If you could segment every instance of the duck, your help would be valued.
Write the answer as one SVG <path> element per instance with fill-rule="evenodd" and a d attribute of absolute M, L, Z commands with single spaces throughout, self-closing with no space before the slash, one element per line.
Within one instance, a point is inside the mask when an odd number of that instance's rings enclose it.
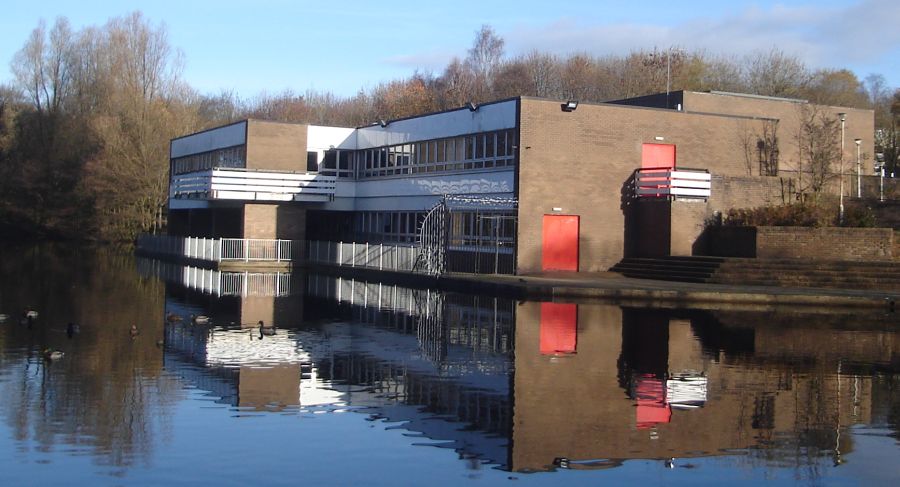
<path fill-rule="evenodd" d="M 61 359 L 64 357 L 65 353 L 61 351 L 47 348 L 49 349 L 43 350 L 43 355 L 46 360 L 52 361 Z"/>
<path fill-rule="evenodd" d="M 166 320 L 171 323 L 184 321 L 183 320 L 183 318 L 175 313 L 169 312 L 166 317 Z"/>
<path fill-rule="evenodd" d="M 31 310 L 27 310 L 27 309 L 23 311 L 22 316 L 20 320 L 20 325 L 27 325 L 29 328 L 33 324 L 38 315 L 37 311 Z"/>
<path fill-rule="evenodd" d="M 194 324 L 201 325 L 206 325 L 210 323 L 211 321 L 209 317 L 204 315 L 191 315 L 191 320 Z"/>
<path fill-rule="evenodd" d="M 0 314 L 0 323 L 4 323 L 8 320 L 9 316 L 5 314 L 1 313 Z"/>
<path fill-rule="evenodd" d="M 265 324 L 261 319 L 258 324 L 260 335 L 267 335 L 271 336 L 276 334 L 276 327 L 272 324 Z"/>
<path fill-rule="evenodd" d="M 140 332 L 137 326 L 133 324 L 130 329 L 130 334 L 132 338 L 133 338 L 137 337 L 140 333 Z"/>

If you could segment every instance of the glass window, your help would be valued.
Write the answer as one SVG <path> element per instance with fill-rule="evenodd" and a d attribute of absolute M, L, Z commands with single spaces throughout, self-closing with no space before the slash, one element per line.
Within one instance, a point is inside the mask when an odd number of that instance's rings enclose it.
<path fill-rule="evenodd" d="M 436 148 L 436 153 L 435 162 L 444 162 L 447 160 L 446 155 L 446 145 L 444 140 L 439 140 L 435 142 Z"/>

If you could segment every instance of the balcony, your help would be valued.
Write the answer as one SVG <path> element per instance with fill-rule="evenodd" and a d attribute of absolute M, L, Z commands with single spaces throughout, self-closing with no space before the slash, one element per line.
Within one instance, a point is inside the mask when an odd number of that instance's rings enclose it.
<path fill-rule="evenodd" d="M 170 199 L 234 200 L 282 202 L 292 201 L 301 202 L 328 202 L 334 198 L 336 177 L 304 172 L 287 172 L 230 168 L 215 168 L 208 170 L 176 175 L 172 178 L 170 189 Z"/>
<path fill-rule="evenodd" d="M 711 174 L 706 170 L 659 168 L 644 168 L 634 171 L 634 196 L 638 198 L 697 198 L 708 199 L 711 194 Z"/>

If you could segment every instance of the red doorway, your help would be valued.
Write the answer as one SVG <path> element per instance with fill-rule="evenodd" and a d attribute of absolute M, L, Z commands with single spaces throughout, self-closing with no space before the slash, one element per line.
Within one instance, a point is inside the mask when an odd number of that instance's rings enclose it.
<path fill-rule="evenodd" d="M 578 271 L 579 249 L 579 216 L 571 215 L 544 215 L 543 222 L 542 270 L 547 271 L 553 270 L 570 271 Z"/>
<path fill-rule="evenodd" d="M 676 164 L 676 146 L 671 144 L 666 144 L 644 143 L 642 146 L 642 151 L 641 168 L 652 168 L 656 169 L 665 168 L 674 169 Z"/>

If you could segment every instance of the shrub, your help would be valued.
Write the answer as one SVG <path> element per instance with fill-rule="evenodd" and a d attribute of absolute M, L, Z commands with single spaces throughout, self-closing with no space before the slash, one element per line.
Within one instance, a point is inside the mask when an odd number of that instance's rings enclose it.
<path fill-rule="evenodd" d="M 849 207 L 845 208 L 844 222 L 841 226 L 838 219 L 840 213 L 836 204 L 817 205 L 805 203 L 797 203 L 783 205 L 741 209 L 730 209 L 724 217 L 722 223 L 731 226 L 779 226 L 824 227 L 838 226 L 851 227 L 875 227 L 876 223 L 873 211 L 869 208 L 863 207 Z"/>

